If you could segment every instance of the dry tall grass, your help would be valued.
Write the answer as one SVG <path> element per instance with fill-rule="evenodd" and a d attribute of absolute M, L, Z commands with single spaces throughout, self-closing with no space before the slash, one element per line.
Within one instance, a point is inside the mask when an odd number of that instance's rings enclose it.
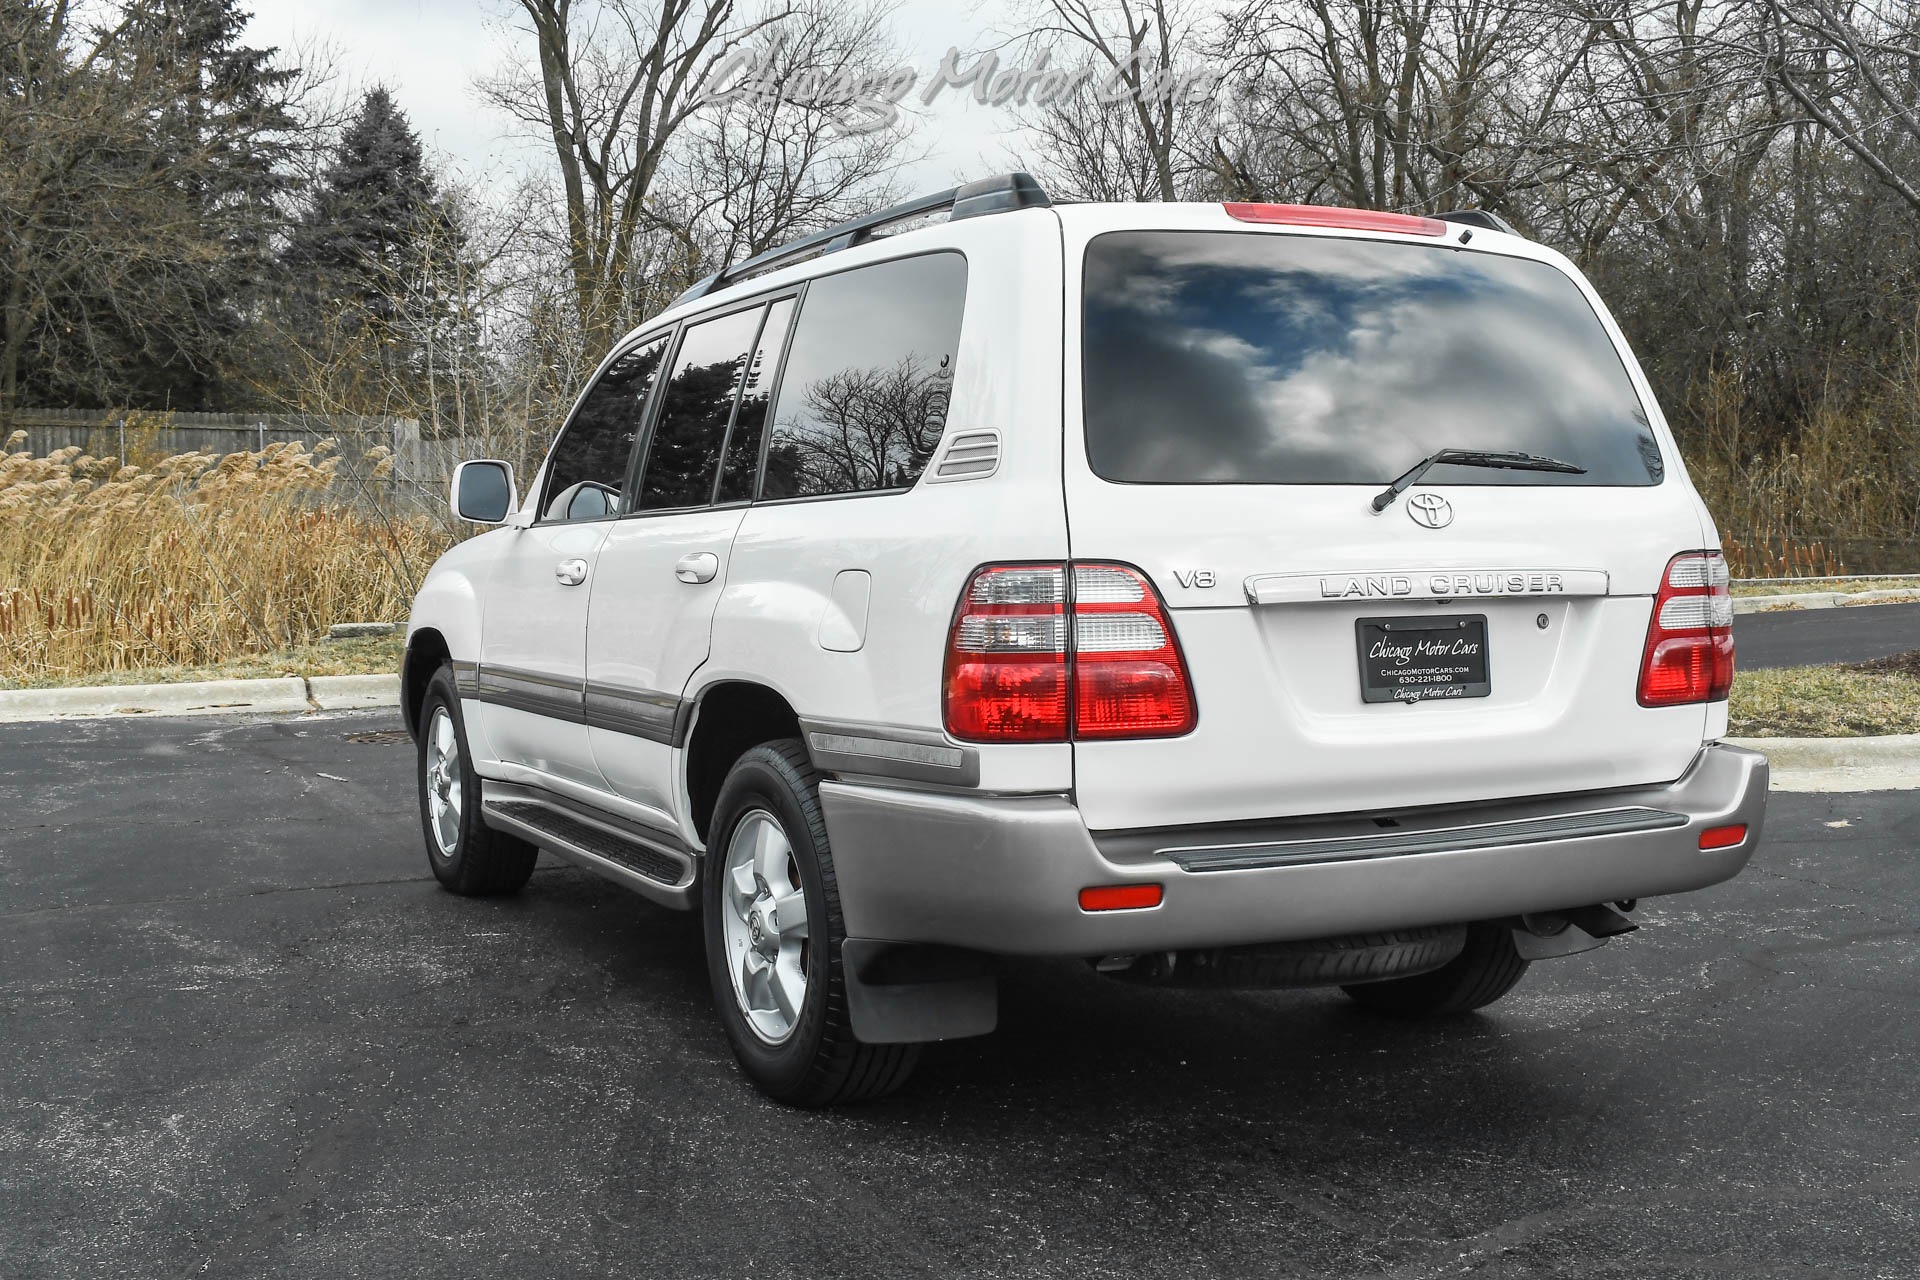
<path fill-rule="evenodd" d="M 147 666 L 197 664 L 274 650 L 316 638 L 336 621 L 404 618 L 421 574 L 457 534 L 437 521 L 383 516 L 324 501 L 340 463 L 325 441 L 311 452 L 291 444 L 271 445 L 257 453 L 173 455 L 142 468 L 85 455 L 74 447 L 37 459 L 23 452 L 0 453 L 0 680 L 70 678 Z M 377 468 L 386 464 L 377 450 L 367 460 Z M 5 442 L 10 451 L 22 442 L 18 433 Z"/>
<path fill-rule="evenodd" d="M 1843 400 L 1837 396 L 1816 404 L 1785 440 L 1744 419 L 1737 370 L 1713 370 L 1686 399 L 1681 443 L 1689 470 L 1717 520 L 1737 576 L 1815 576 L 1857 572 L 1903 572 L 1920 569 L 1920 344 L 1906 364 L 1882 379 L 1874 393 Z M 1865 556 L 1885 563 L 1848 563 Z"/>

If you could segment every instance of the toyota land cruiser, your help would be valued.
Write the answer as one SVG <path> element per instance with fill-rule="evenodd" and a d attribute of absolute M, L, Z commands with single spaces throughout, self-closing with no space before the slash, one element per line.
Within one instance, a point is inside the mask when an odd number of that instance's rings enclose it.
<path fill-rule="evenodd" d="M 456 893 L 514 892 L 544 849 L 671 907 L 700 910 L 718 1016 L 747 1076 L 776 1099 L 820 1106 L 897 1088 L 924 1041 L 989 1032 L 996 1017 L 995 956 L 1073 956 L 1118 979 L 1228 987 L 1337 985 L 1365 1008 L 1401 1017 L 1457 1014 L 1498 1000 L 1535 960 L 1589 949 L 1629 928 L 1637 900 L 1705 887 L 1738 873 L 1759 840 L 1769 773 L 1764 757 L 1723 743 L 1733 659 L 1727 563 L 1644 376 L 1593 290 L 1567 260 L 1478 211 L 1427 217 L 1268 204 L 1057 205 L 1021 173 L 913 201 L 773 250 L 704 280 L 606 356 L 522 497 L 506 463 L 469 461 L 454 476 L 454 512 L 499 528 L 458 545 L 431 570 L 412 611 L 403 681 L 431 868 Z"/>

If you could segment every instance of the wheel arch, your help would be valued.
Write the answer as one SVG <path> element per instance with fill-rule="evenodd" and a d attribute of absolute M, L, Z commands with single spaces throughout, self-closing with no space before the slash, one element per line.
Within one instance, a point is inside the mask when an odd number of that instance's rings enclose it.
<path fill-rule="evenodd" d="M 804 740 L 798 714 L 786 696 L 771 686 L 751 680 L 724 679 L 706 686 L 697 694 L 685 750 L 684 773 L 688 816 L 701 841 L 706 842 L 719 791 L 734 763 L 757 744 L 789 738 Z"/>
<path fill-rule="evenodd" d="M 405 726 L 410 736 L 418 738 L 421 712 L 429 682 L 441 666 L 451 661 L 452 656 L 445 636 L 436 628 L 422 627 L 409 636 L 401 670 L 401 708 Z"/>

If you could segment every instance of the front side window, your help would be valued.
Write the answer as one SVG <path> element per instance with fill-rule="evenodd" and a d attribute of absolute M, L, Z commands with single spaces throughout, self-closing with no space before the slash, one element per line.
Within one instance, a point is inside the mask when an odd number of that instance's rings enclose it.
<path fill-rule="evenodd" d="M 1644 486 L 1660 482 L 1664 467 L 1648 419 L 1613 343 L 1576 283 L 1551 264 L 1487 253 L 1395 242 L 1234 232 L 1139 231 L 1096 236 L 1086 251 L 1083 313 L 1085 436 L 1089 463 L 1097 476 L 1127 483 L 1385 484 L 1441 448 L 1529 452 L 1575 463 L 1585 474 L 1435 466 L 1426 483 Z"/>
<path fill-rule="evenodd" d="M 651 510 L 703 506 L 712 501 L 724 443 L 764 307 L 753 307 L 686 327 L 670 375 L 662 389 L 661 404 L 642 471 L 638 509 Z"/>
<path fill-rule="evenodd" d="M 540 516 L 547 521 L 598 518 L 615 513 L 622 497 L 632 449 L 642 422 L 647 395 L 665 353 L 665 338 L 646 343 L 615 359 L 595 382 L 553 449 Z"/>
<path fill-rule="evenodd" d="M 762 498 L 805 497 L 907 488 L 916 482 L 944 433 L 966 290 L 967 266 L 961 254 L 945 252 L 881 263 L 816 279 L 807 288 L 782 374 L 767 455 Z"/>

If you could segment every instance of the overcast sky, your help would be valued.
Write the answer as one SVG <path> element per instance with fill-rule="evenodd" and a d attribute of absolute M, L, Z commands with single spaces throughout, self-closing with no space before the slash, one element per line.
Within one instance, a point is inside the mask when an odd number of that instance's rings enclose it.
<path fill-rule="evenodd" d="M 248 34 L 253 44 L 278 46 L 293 53 L 316 44 L 333 49 L 353 90 L 384 84 L 393 92 L 425 142 L 461 176 L 480 182 L 501 182 L 516 172 L 543 165 L 549 159 L 538 147 L 512 136 L 508 122 L 485 108 L 473 88 L 473 78 L 504 63 L 524 37 L 509 28 L 510 0 L 252 0 L 255 15 Z M 1007 168 L 1002 145 L 1014 123 L 1007 113 L 972 102 L 963 93 L 948 92 L 936 101 L 916 136 L 929 158 L 906 175 L 901 184 L 911 191 L 930 190 Z M 909 51 L 906 64 L 920 73 L 922 85 L 932 78 L 949 46 L 970 53 L 993 48 L 995 23 L 1004 12 L 998 0 L 970 4 L 965 0 L 902 0 L 894 19 L 896 34 Z"/>

